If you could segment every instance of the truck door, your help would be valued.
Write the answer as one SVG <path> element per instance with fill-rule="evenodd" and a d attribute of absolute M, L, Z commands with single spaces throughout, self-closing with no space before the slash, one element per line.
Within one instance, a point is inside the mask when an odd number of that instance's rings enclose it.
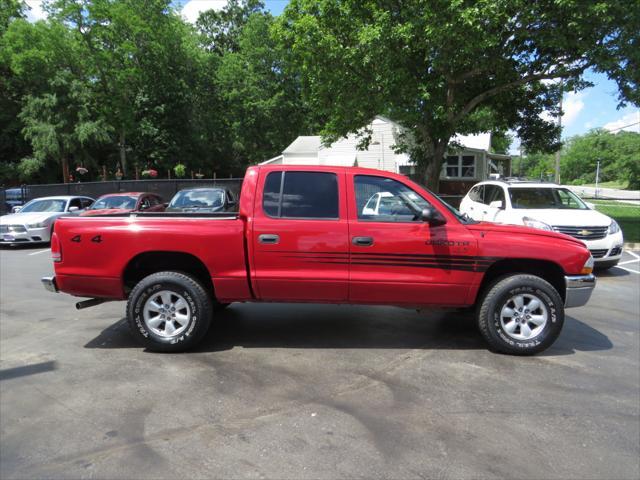
<path fill-rule="evenodd" d="M 397 305 L 418 305 L 422 304 L 459 305 L 465 304 L 469 287 L 477 275 L 474 256 L 477 250 L 475 238 L 453 215 L 447 212 L 448 223 L 438 226 L 431 226 L 416 215 L 416 208 L 421 210 L 430 206 L 428 200 L 410 185 L 397 180 L 383 176 L 346 173 L 346 180 L 349 187 L 350 237 L 350 266 L 349 301 L 353 303 L 377 303 Z M 381 201 L 377 211 L 365 208 L 373 195 L 379 196 Z"/>
<path fill-rule="evenodd" d="M 278 301 L 300 301 L 345 302 L 348 295 L 348 226 L 344 172 L 335 173 L 335 169 L 309 169 L 301 166 L 300 171 L 261 168 L 258 182 L 251 236 L 253 254 L 252 271 L 257 296 L 263 300 Z"/>

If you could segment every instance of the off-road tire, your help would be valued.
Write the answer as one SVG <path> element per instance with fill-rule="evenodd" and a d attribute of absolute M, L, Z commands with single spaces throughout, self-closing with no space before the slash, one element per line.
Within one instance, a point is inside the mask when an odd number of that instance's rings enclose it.
<path fill-rule="evenodd" d="M 560 334 L 564 320 L 564 305 L 561 296 L 551 284 L 542 278 L 528 274 L 521 273 L 499 278 L 486 289 L 478 304 L 477 319 L 480 331 L 492 350 L 502 353 L 514 355 L 532 355 L 543 351 L 553 344 Z M 509 299 L 518 294 L 534 295 L 543 303 L 547 310 L 547 321 L 540 333 L 528 340 L 519 340 L 512 338 L 502 325 L 500 319 L 502 308 Z"/>
<path fill-rule="evenodd" d="M 210 326 L 213 308 L 211 296 L 196 279 L 186 274 L 173 271 L 166 271 L 152 274 L 142 279 L 131 291 L 127 304 L 127 319 L 132 333 L 147 349 L 157 352 L 183 352 L 195 346 L 204 336 Z M 185 300 L 189 307 L 189 319 L 186 327 L 182 333 L 173 337 L 164 337 L 155 333 L 144 320 L 144 307 L 147 301 L 155 294 L 162 291 L 174 292 Z"/>

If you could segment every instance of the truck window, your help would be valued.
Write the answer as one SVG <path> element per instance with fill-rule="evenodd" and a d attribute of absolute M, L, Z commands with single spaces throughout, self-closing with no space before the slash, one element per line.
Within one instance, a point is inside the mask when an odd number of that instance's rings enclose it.
<path fill-rule="evenodd" d="M 269 216 L 279 218 L 310 219 L 339 219 L 339 211 L 338 183 L 336 174 L 324 172 L 305 172 L 287 171 L 269 173 L 265 182 L 263 201 L 263 210 Z"/>
<path fill-rule="evenodd" d="M 431 205 L 428 202 L 407 186 L 393 179 L 374 176 L 356 175 L 354 181 L 358 220 L 363 221 L 390 222 L 407 222 L 420 221 L 420 212 Z"/>

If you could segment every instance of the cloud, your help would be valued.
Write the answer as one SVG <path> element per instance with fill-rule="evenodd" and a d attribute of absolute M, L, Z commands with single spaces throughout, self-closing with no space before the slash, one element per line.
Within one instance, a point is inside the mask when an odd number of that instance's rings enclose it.
<path fill-rule="evenodd" d="M 617 120 L 608 123 L 603 126 L 604 129 L 611 131 L 630 131 L 640 133 L 640 110 L 627 113 Z"/>
<path fill-rule="evenodd" d="M 183 7 L 181 11 L 182 16 L 190 23 L 195 23 L 198 18 L 200 13 L 207 10 L 222 10 L 226 5 L 228 0 L 189 0 Z"/>
<path fill-rule="evenodd" d="M 562 121 L 562 126 L 566 127 L 572 124 L 578 117 L 578 116 L 585 106 L 584 99 L 586 95 L 582 92 L 569 92 L 564 96 L 562 108 L 563 112 Z M 553 117 L 549 112 L 544 112 L 540 115 L 544 120 L 556 122 L 557 118 Z"/>
<path fill-rule="evenodd" d="M 26 19 L 30 22 L 35 22 L 39 20 L 43 20 L 47 18 L 47 14 L 42 8 L 43 0 L 25 0 L 28 7 L 26 11 Z"/>

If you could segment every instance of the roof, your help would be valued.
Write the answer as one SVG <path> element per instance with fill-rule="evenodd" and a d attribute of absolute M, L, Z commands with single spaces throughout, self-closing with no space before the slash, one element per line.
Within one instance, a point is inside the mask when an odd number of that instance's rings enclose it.
<path fill-rule="evenodd" d="M 313 154 L 317 153 L 320 148 L 321 144 L 321 136 L 298 136 L 283 152 L 283 154 L 287 154 L 296 153 L 294 154 L 308 153 Z"/>
<path fill-rule="evenodd" d="M 150 193 L 152 192 L 113 192 L 115 193 L 110 193 L 102 195 L 101 196 L 100 198 L 114 196 L 136 196 L 134 197 L 140 196 L 144 194 Z"/>
<path fill-rule="evenodd" d="M 486 133 L 482 133 L 470 135 L 456 135 L 451 138 L 451 142 L 456 142 L 467 148 L 489 151 L 491 142 L 491 133 L 487 132 Z"/>
<path fill-rule="evenodd" d="M 536 180 L 507 179 L 506 179 L 498 179 L 494 180 L 486 180 L 477 183 L 480 184 L 497 184 L 502 185 L 506 184 L 510 187 L 523 188 L 560 188 L 561 186 L 555 183 L 547 182 L 543 182 Z"/>
<path fill-rule="evenodd" d="M 33 200 L 69 200 L 75 198 L 92 198 L 87 195 L 65 195 L 63 196 L 54 196 L 40 197 L 32 199 Z"/>

